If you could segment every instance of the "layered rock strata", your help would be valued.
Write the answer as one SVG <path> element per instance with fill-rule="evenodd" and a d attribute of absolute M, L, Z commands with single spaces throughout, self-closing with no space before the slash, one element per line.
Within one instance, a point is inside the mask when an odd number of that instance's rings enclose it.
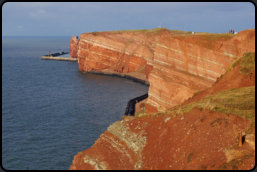
<path fill-rule="evenodd" d="M 174 170 L 180 170 L 193 169 L 197 170 L 220 169 L 244 169 L 248 170 L 254 168 L 255 162 L 255 132 L 254 128 L 255 124 L 254 97 L 255 91 L 255 70 L 244 74 L 240 72 L 241 67 L 238 63 L 231 71 L 225 72 L 228 66 L 245 52 L 255 52 L 255 30 L 248 30 L 240 32 L 236 35 L 219 36 L 215 35 L 192 35 L 184 34 L 180 35 L 164 30 L 157 33 L 94 33 L 81 35 L 77 47 L 77 55 L 79 59 L 79 68 L 82 72 L 91 70 L 127 73 L 138 73 L 145 76 L 150 84 L 145 110 L 149 113 L 165 111 L 158 115 L 146 115 L 139 117 L 124 116 L 122 120 L 116 122 L 109 126 L 106 132 L 102 134 L 92 147 L 79 153 L 75 156 L 70 169 L 74 170 L 97 169 L 128 170 L 146 169 L 163 170 L 167 169 Z M 226 108 L 219 105 L 223 103 L 225 93 L 228 108 L 232 108 L 242 105 L 237 101 L 242 100 L 243 106 L 233 111 L 222 113 L 219 108 Z M 191 97 L 196 91 L 207 89 L 185 102 L 186 98 Z M 167 109 L 183 103 L 180 110 L 180 107 L 167 111 Z M 240 110 L 248 115 L 246 118 L 240 114 L 235 115 Z M 131 62 L 129 56 L 134 56 Z M 245 139 L 242 144 L 242 134 Z M 137 60 L 139 65 L 133 64 Z M 208 95 L 214 96 L 204 99 Z M 245 102 L 246 98 L 251 101 Z M 223 93 L 218 92 L 228 90 Z M 220 76 L 226 72 L 224 76 Z"/>
<path fill-rule="evenodd" d="M 244 52 L 255 52 L 255 35 L 254 30 L 240 32 L 238 35 L 232 36 L 228 36 L 223 38 L 216 38 L 210 35 L 202 35 L 178 36 L 170 35 L 161 36 L 156 42 L 153 60 L 148 62 L 149 65 L 153 66 L 153 70 L 149 76 L 149 81 L 150 85 L 148 103 L 149 104 L 155 107 L 159 110 L 165 110 L 170 107 L 177 105 L 181 103 L 190 97 L 196 92 L 208 87 L 222 74 L 224 74 L 226 68 L 237 58 L 243 55 Z"/>
<path fill-rule="evenodd" d="M 76 36 L 73 36 L 70 41 L 70 57 L 73 58 L 78 58 L 77 54 L 78 48 L 78 43 L 79 41 Z"/>
<path fill-rule="evenodd" d="M 149 113 L 157 111 L 164 111 L 169 108 L 178 105 L 190 97 L 196 92 L 210 86 L 220 75 L 224 73 L 226 68 L 237 58 L 241 56 L 244 52 L 251 52 L 255 51 L 255 30 L 247 30 L 240 32 L 236 35 L 222 34 L 177 34 L 165 29 L 161 29 L 150 32 L 107 32 L 85 33 L 81 35 L 79 41 L 73 36 L 71 40 L 71 57 L 78 57 L 79 70 L 87 72 L 90 71 L 105 71 L 123 73 L 135 73 L 135 77 L 145 78 L 150 84 L 146 109 Z"/>
<path fill-rule="evenodd" d="M 223 76 L 211 87 L 193 97 L 194 107 L 190 110 L 183 113 L 180 109 L 176 109 L 157 115 L 147 115 L 140 117 L 123 116 L 123 119 L 112 124 L 100 137 L 92 147 L 77 154 L 74 159 L 70 169 L 73 170 L 89 169 L 136 170 L 141 169 L 146 170 L 205 170 L 230 169 L 249 170 L 254 168 L 255 162 L 255 112 L 254 108 L 255 80 L 255 71 L 250 71 L 245 74 L 241 72 L 240 62 L 230 71 Z M 221 103 L 227 102 L 229 105 L 226 110 L 226 114 L 219 112 L 219 105 L 215 107 L 216 102 Z M 205 100 L 201 99 L 207 95 L 213 95 Z M 229 81 L 234 79 L 235 75 L 239 77 L 231 83 Z M 248 117 L 240 114 L 246 113 Z M 228 111 L 234 108 L 235 111 Z M 225 88 L 225 91 L 219 92 Z"/>
<path fill-rule="evenodd" d="M 224 116 L 223 114 L 216 112 L 202 111 L 196 108 L 191 112 L 187 113 L 183 116 L 179 116 L 175 118 L 170 115 L 163 115 L 156 117 L 143 117 L 131 119 L 126 118 L 122 121 L 118 121 L 111 125 L 100 137 L 91 148 L 81 152 L 76 155 L 70 168 L 72 170 L 98 169 L 101 170 L 136 170 L 140 169 L 145 170 L 180 170 L 189 169 L 193 170 L 206 169 L 217 169 L 227 162 L 225 153 L 226 148 L 238 141 L 238 133 L 244 129 L 249 123 L 244 119 L 233 116 Z M 233 128 L 233 133 L 227 128 Z"/>

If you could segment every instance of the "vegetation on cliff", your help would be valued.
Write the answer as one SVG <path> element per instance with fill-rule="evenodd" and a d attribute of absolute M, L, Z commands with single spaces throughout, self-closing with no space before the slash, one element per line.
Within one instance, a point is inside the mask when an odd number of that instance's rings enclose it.
<path fill-rule="evenodd" d="M 254 125 L 255 117 L 255 86 L 251 86 L 253 87 L 244 87 L 236 89 L 232 89 L 224 91 L 219 92 L 213 95 L 209 96 L 206 97 L 197 102 L 192 103 L 182 106 L 176 108 L 168 111 L 165 113 L 171 113 L 175 115 L 178 115 L 183 114 L 190 111 L 195 107 L 199 108 L 200 109 L 208 109 L 212 111 L 217 111 L 226 114 L 232 114 L 240 116 L 249 119 L 253 122 L 253 126 Z"/>
<path fill-rule="evenodd" d="M 149 30 L 129 30 L 94 33 L 82 36 L 85 42 L 81 42 L 81 57 L 80 62 L 81 68 L 87 70 L 91 63 L 94 68 L 101 64 L 106 64 L 109 60 L 108 56 L 118 58 L 106 66 L 100 66 L 99 69 L 117 66 L 116 72 L 125 71 L 129 73 L 146 73 L 150 83 L 149 96 L 145 102 L 137 105 L 140 109 L 135 116 L 124 116 L 123 119 L 112 124 L 90 149 L 84 151 L 75 156 L 71 169 L 97 169 L 100 162 L 104 169 L 252 169 L 255 163 L 255 156 L 254 151 L 255 141 L 255 53 L 245 53 L 254 51 L 254 46 L 255 33 L 251 30 L 236 34 L 225 34 L 197 33 L 179 31 L 174 31 L 162 28 Z M 160 109 L 154 109 L 155 105 L 163 106 L 169 104 L 162 112 L 155 113 Z M 140 64 L 135 59 L 142 59 L 146 60 L 136 67 L 133 65 Z M 135 55 L 129 66 L 127 60 Z M 121 55 L 125 65 L 117 65 L 122 63 Z M 131 70 L 124 70 L 127 66 Z M 128 55 L 124 55 L 126 51 Z"/>
<path fill-rule="evenodd" d="M 198 101 L 184 105 L 177 106 L 170 109 L 165 112 L 151 114 L 153 115 L 157 115 L 169 113 L 173 113 L 175 115 L 183 114 L 190 111 L 195 107 L 202 109 L 208 109 L 214 111 L 218 111 L 227 114 L 233 114 L 244 117 L 253 121 L 255 120 L 255 86 L 248 87 L 243 87 L 234 89 L 230 89 L 223 91 L 218 92 L 214 95 L 210 95 Z M 242 57 L 236 60 L 227 68 L 226 73 L 221 76 L 218 80 L 221 80 L 223 76 L 234 68 L 238 65 L 240 66 L 240 73 L 244 75 L 248 74 L 251 72 L 255 72 L 255 53 L 245 53 Z M 136 114 L 137 117 L 141 116 L 148 115 L 143 112 Z M 195 96 L 203 91 L 199 91 L 194 94 Z"/>
<path fill-rule="evenodd" d="M 244 56 L 234 61 L 226 70 L 226 72 L 230 71 L 232 69 L 238 64 L 240 64 L 241 68 L 240 70 L 242 74 L 243 73 L 246 74 L 250 72 L 251 71 L 255 71 L 255 52 L 249 52 L 242 55 Z"/>

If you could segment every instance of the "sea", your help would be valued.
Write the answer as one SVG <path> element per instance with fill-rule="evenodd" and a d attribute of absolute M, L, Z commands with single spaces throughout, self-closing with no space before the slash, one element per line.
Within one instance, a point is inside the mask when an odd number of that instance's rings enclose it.
<path fill-rule="evenodd" d="M 84 73 L 79 71 L 77 62 L 42 60 L 41 56 L 50 52 L 69 51 L 69 42 L 71 37 L 65 36 L 62 37 L 2 37 L 2 167 L 7 170 L 67 170 L 71 166 L 74 155 L 92 146 L 102 133 L 114 122 L 122 119 L 127 103 L 131 99 L 144 94 L 148 92 L 148 86 L 123 78 Z"/>

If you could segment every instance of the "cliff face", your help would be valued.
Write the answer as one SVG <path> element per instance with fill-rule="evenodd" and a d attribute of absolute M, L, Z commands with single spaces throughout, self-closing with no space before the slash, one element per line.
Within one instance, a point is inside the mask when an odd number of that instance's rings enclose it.
<path fill-rule="evenodd" d="M 161 30 L 157 32 L 117 32 L 89 33 L 81 35 L 76 48 L 79 61 L 79 70 L 84 71 L 96 70 L 101 71 L 109 71 L 125 73 L 135 73 L 143 75 L 148 79 L 150 84 L 149 91 L 145 106 L 145 112 L 150 113 L 158 112 L 158 114 L 146 114 L 136 117 L 124 116 L 122 120 L 116 122 L 109 126 L 106 132 L 102 134 L 92 147 L 79 153 L 75 156 L 70 169 L 74 170 L 83 169 L 114 169 L 119 170 L 124 169 L 194 169 L 198 170 L 211 169 L 253 169 L 255 162 L 255 54 L 241 57 L 245 52 L 255 52 L 255 30 L 248 30 L 240 32 L 236 35 L 199 34 L 193 35 L 185 33 L 177 33 Z M 237 59 L 236 63 L 231 64 Z"/>
<path fill-rule="evenodd" d="M 78 43 L 79 41 L 76 36 L 75 36 L 71 38 L 70 43 L 70 57 L 73 58 L 78 58 L 77 54 L 78 48 Z"/>
<path fill-rule="evenodd" d="M 193 170 L 227 169 L 231 170 L 240 169 L 248 170 L 253 168 L 255 164 L 255 79 L 255 55 L 250 58 L 246 57 L 245 60 L 250 66 L 244 65 L 244 60 L 239 61 L 236 65 L 209 88 L 195 96 L 180 107 L 170 110 L 158 115 L 147 115 L 139 117 L 124 116 L 122 120 L 114 123 L 100 137 L 91 148 L 78 153 L 74 158 L 70 170 L 89 169 L 105 169 L 122 170 L 133 169 L 178 170 L 195 169 Z M 233 80 L 237 75 L 237 79 Z"/>
<path fill-rule="evenodd" d="M 233 36 L 229 35 L 187 35 L 183 36 L 173 35 L 164 35 L 157 39 L 154 54 L 153 60 L 147 62 L 153 67 L 153 71 L 150 73 L 149 78 L 150 85 L 148 103 L 149 104 L 155 107 L 159 110 L 165 110 L 171 107 L 179 104 L 193 95 L 197 91 L 201 90 L 210 86 L 220 75 L 224 73 L 226 68 L 237 58 L 243 55 L 244 52 L 255 52 L 255 35 L 254 30 L 240 32 L 238 35 Z"/>
<path fill-rule="evenodd" d="M 79 71 L 102 71 L 106 70 L 111 72 L 128 73 L 136 73 L 148 80 L 150 84 L 146 109 L 147 112 L 164 111 L 169 108 L 178 105 L 190 97 L 196 92 L 210 86 L 219 76 L 225 72 L 226 67 L 245 52 L 253 52 L 255 47 L 255 30 L 248 30 L 240 32 L 236 35 L 226 34 L 204 34 L 192 35 L 187 33 L 181 34 L 177 34 L 164 29 L 136 32 L 117 32 L 85 33 L 81 35 L 79 41 L 73 36 L 70 43 L 72 57 L 78 57 Z"/>
<path fill-rule="evenodd" d="M 128 35 L 118 34 L 107 34 L 109 33 L 95 34 L 81 34 L 80 39 L 78 46 L 78 56 L 79 70 L 86 71 L 90 71 L 92 70 L 97 71 L 107 69 L 114 72 L 125 73 L 137 72 L 141 73 L 146 76 L 148 76 L 150 68 L 146 65 L 146 61 L 145 57 L 149 52 L 146 47 L 142 45 L 135 40 L 131 38 L 134 35 L 126 34 Z"/>

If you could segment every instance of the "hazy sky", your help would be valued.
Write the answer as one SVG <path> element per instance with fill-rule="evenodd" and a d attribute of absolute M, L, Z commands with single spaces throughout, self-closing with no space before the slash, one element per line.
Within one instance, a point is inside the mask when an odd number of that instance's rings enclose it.
<path fill-rule="evenodd" d="M 7 36 L 13 35 L 22 36 L 60 36 L 65 35 L 69 36 L 78 35 L 85 32 L 118 30 L 139 29 L 151 29 L 159 26 L 174 30 L 194 31 L 199 32 L 224 33 L 231 29 L 238 31 L 255 28 L 255 8 L 253 4 L 249 2 L 197 2 L 105 2 L 33 2 L 7 2 L 2 7 L 2 35 Z"/>

